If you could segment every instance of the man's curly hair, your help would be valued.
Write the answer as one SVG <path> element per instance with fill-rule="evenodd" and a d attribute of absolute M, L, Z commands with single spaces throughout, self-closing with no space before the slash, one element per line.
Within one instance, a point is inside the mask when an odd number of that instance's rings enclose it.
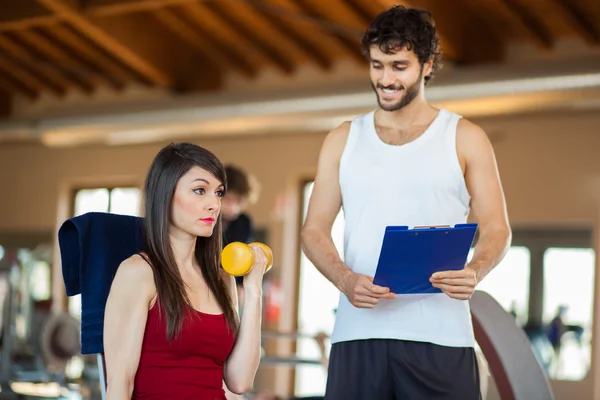
<path fill-rule="evenodd" d="M 442 55 L 434 21 L 429 11 L 399 6 L 394 6 L 379 14 L 366 31 L 362 38 L 362 48 L 368 60 L 370 56 L 370 46 L 377 45 L 385 54 L 391 54 L 402 49 L 413 50 L 417 56 L 421 65 L 428 61 L 433 59 L 432 72 L 424 78 L 426 85 L 433 77 L 434 73 L 442 68 L 441 59 Z"/>

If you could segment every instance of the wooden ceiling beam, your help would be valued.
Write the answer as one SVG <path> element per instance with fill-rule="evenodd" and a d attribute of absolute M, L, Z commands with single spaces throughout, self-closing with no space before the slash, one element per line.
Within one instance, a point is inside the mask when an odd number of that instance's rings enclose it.
<path fill-rule="evenodd" d="M 97 43 L 107 51 L 153 83 L 159 86 L 170 86 L 173 82 L 172 78 L 167 74 L 148 61 L 144 59 L 103 30 L 94 25 L 87 17 L 83 15 L 69 3 L 64 0 L 36 0 L 41 4 L 67 21 L 74 27 L 89 38 Z"/>
<path fill-rule="evenodd" d="M 240 35 L 240 33 L 205 7 L 198 3 L 181 6 L 181 10 L 193 24 L 194 28 L 209 35 L 216 44 L 224 51 L 233 53 L 236 57 L 246 59 L 253 64 L 259 64 L 263 56 L 259 48 L 247 38 Z"/>
<path fill-rule="evenodd" d="M 22 64 L 6 53 L 0 52 L 0 68 L 10 72 L 18 81 L 38 92 L 48 89 L 56 95 L 63 98 L 67 92 L 59 86 L 52 84 L 50 81 L 41 79 L 41 78 L 27 69 Z"/>
<path fill-rule="evenodd" d="M 365 65 L 366 60 L 360 48 L 357 38 L 352 39 L 349 34 L 340 33 L 340 30 L 332 30 L 327 28 L 323 25 L 317 25 L 317 27 L 334 38 L 340 47 L 344 48 L 351 58 L 361 65 Z M 327 16 L 322 15 L 310 4 L 305 0 L 293 0 L 296 6 L 300 8 L 304 14 L 314 21 L 320 21 Z M 327 20 L 328 24 L 332 22 Z"/>
<path fill-rule="evenodd" d="M 39 94 L 38 92 L 24 84 L 15 79 L 11 72 L 12 71 L 4 70 L 0 69 L 0 90 L 9 93 L 17 94 L 18 93 L 22 94 L 31 100 L 34 100 L 38 98 Z"/>
<path fill-rule="evenodd" d="M 0 48 L 9 53 L 12 58 L 13 58 L 21 64 L 26 65 L 31 69 L 35 71 L 50 85 L 57 86 L 61 88 L 67 88 L 72 86 L 72 82 L 66 78 L 59 72 L 57 67 L 53 64 L 40 61 L 39 58 L 28 49 L 6 36 L 0 35 Z"/>
<path fill-rule="evenodd" d="M 0 90 L 0 118 L 7 118 L 11 115 L 12 111 L 12 97 L 9 92 L 3 91 Z"/>
<path fill-rule="evenodd" d="M 327 71 L 331 69 L 333 62 L 329 56 L 324 52 L 291 27 L 286 25 L 284 21 L 274 13 L 272 8 L 268 7 L 260 0 L 250 0 L 250 4 L 257 12 L 263 15 L 267 23 L 271 25 L 274 30 L 278 32 L 289 40 L 312 60 L 322 69 Z"/>
<path fill-rule="evenodd" d="M 470 64 L 492 62 L 500 62 L 504 57 L 504 44 L 471 10 L 466 1 L 428 0 L 410 0 L 401 2 L 407 6 L 426 10 L 430 12 L 435 22 L 445 59 L 453 61 L 458 64 Z M 397 2 L 390 0 L 379 0 L 388 7 Z"/>
<path fill-rule="evenodd" d="M 52 23 L 56 20 L 55 16 L 50 13 L 38 4 L 30 1 L 21 0 L 19 1 L 9 1 L 8 4 L 4 4 L 1 6 L 0 19 L 0 28 L 12 28 L 17 29 L 22 28 L 26 28 L 32 25 L 35 26 L 39 24 Z M 6 1 L 2 1 L 1 3 L 6 3 Z"/>
<path fill-rule="evenodd" d="M 569 20 L 572 26 L 579 35 L 587 42 L 592 45 L 600 45 L 600 29 L 594 20 L 593 14 L 584 12 L 576 3 L 574 0 L 555 0 L 555 3 L 558 4 L 565 13 L 565 15 Z"/>
<path fill-rule="evenodd" d="M 22 19 L 8 20 L 4 20 L 0 21 L 0 32 L 16 31 L 25 30 L 37 27 L 53 26 L 62 21 L 61 19 L 55 15 L 41 15 L 39 16 L 33 16 L 23 17 Z"/>
<path fill-rule="evenodd" d="M 210 39 L 210 35 L 206 32 L 199 33 L 199 28 L 195 26 L 191 26 L 182 18 L 174 13 L 174 11 L 169 9 L 162 9 L 154 12 L 154 17 L 202 54 L 205 59 L 210 63 L 217 63 L 222 69 L 237 68 L 244 76 L 251 77 L 255 77 L 258 72 L 247 60 L 230 51 L 226 48 L 220 48 L 214 45 Z"/>
<path fill-rule="evenodd" d="M 444 55 L 445 59 L 453 60 L 457 60 L 461 59 L 461 51 L 458 47 L 457 43 L 446 35 L 445 32 L 441 31 L 438 25 L 436 20 L 437 33 L 440 40 L 440 46 Z M 383 7 L 380 12 L 388 9 L 396 5 L 402 5 L 406 7 L 412 7 L 423 8 L 423 7 L 412 3 L 413 0 L 406 1 L 384 0 L 377 0 Z M 433 17 L 435 18 L 435 14 Z"/>
<path fill-rule="evenodd" d="M 171 82 L 168 86 L 168 90 L 175 93 L 212 90 L 223 86 L 223 70 L 215 67 L 213 59 L 204 57 L 179 36 L 155 18 L 152 12 L 151 13 L 134 14 L 123 17 L 106 18 L 94 20 L 95 25 L 114 38 L 118 38 L 121 44 L 127 48 L 135 50 L 136 54 L 170 77 Z M 178 10 L 175 14 L 179 20 L 186 21 L 188 16 Z"/>
<path fill-rule="evenodd" d="M 350 2 L 347 0 L 334 0 L 323 4 L 331 8 L 331 11 L 336 10 L 335 14 L 329 13 L 331 23 L 342 23 L 358 33 L 355 37 L 359 38 L 360 34 L 370 25 L 371 19 L 366 15 L 361 7 L 354 2 Z M 331 18 L 332 15 L 337 15 L 338 20 Z"/>
<path fill-rule="evenodd" d="M 193 54 L 189 61 L 179 68 L 176 81 L 173 88 L 175 92 L 182 93 L 216 91 L 223 90 L 224 78 L 223 70 L 218 68 L 212 63 L 206 63 L 204 57 L 198 54 Z"/>
<path fill-rule="evenodd" d="M 246 38 L 256 46 L 263 54 L 283 72 L 287 74 L 291 74 L 295 71 L 295 67 L 294 63 L 285 58 L 276 47 L 264 41 L 253 31 L 229 15 L 220 5 L 215 2 L 207 2 L 205 3 L 199 3 L 195 6 L 202 6 L 209 10 L 227 25 L 234 27 L 237 32 L 242 36 Z"/>
<path fill-rule="evenodd" d="M 81 13 L 89 17 L 101 17 L 118 16 L 132 13 L 147 12 L 155 11 L 169 7 L 196 3 L 204 0 L 137 0 L 133 1 L 113 0 L 107 1 L 87 1 L 85 6 L 82 6 Z"/>
<path fill-rule="evenodd" d="M 104 54 L 104 50 L 100 49 L 94 49 L 95 44 L 78 35 L 73 29 L 66 25 L 61 24 L 52 28 L 50 34 L 70 47 L 78 52 L 92 63 L 108 72 L 109 78 L 117 89 L 122 89 L 124 86 L 124 82 L 130 82 L 139 80 L 138 76 L 125 67 L 118 61 L 108 55 Z"/>
<path fill-rule="evenodd" d="M 0 23 L 20 21 L 22 20 L 39 18 L 53 16 L 48 11 L 38 5 L 39 4 L 22 0 L 20 1 L 13 1 L 3 5 L 2 9 L 2 13 L 0 13 Z"/>
<path fill-rule="evenodd" d="M 373 19 L 374 15 L 372 15 L 367 7 L 359 0 L 346 0 L 344 4 L 362 21 L 364 26 L 364 30 L 370 25 Z"/>
<path fill-rule="evenodd" d="M 89 67 L 75 59 L 69 54 L 59 47 L 49 39 L 37 31 L 32 30 L 24 31 L 18 33 L 18 37 L 23 41 L 31 48 L 35 49 L 53 62 L 62 69 L 64 75 L 69 77 L 73 82 L 87 93 L 92 94 L 95 90 L 95 85 L 99 85 L 107 82 L 101 82 L 100 77 L 95 74 Z M 112 82 L 106 81 L 110 84 Z"/>
<path fill-rule="evenodd" d="M 539 46 L 545 49 L 551 49 L 554 45 L 554 39 L 549 29 L 545 27 L 537 17 L 525 7 L 522 4 L 519 0 L 498 0 L 498 3 L 524 27 Z"/>
<path fill-rule="evenodd" d="M 101 1 L 87 2 L 79 11 L 84 17 L 106 17 L 117 16 L 134 13 L 153 11 L 171 6 L 190 4 L 200 0 L 137 0 L 135 1 L 111 0 L 109 1 Z M 29 29 L 35 27 L 53 26 L 65 20 L 63 15 L 59 15 L 47 12 L 47 9 L 40 11 L 39 7 L 23 2 L 24 5 L 16 9 L 10 7 L 0 15 L 0 31 L 13 31 Z"/>

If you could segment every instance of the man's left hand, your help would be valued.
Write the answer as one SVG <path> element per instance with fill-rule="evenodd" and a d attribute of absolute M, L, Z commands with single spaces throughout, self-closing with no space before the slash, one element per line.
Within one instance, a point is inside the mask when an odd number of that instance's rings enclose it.
<path fill-rule="evenodd" d="M 468 266 L 461 270 L 442 271 L 433 274 L 430 279 L 432 286 L 441 290 L 449 296 L 449 297 L 460 300 L 469 300 L 474 292 L 477 284 L 477 272 Z"/>

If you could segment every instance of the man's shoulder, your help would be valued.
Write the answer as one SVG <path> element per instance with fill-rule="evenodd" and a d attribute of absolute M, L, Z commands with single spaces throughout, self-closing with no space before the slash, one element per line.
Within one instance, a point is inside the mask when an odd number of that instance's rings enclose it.
<path fill-rule="evenodd" d="M 483 137 L 487 138 L 487 135 L 482 127 L 470 120 L 466 118 L 461 117 L 458 122 L 457 127 L 457 135 L 465 136 L 468 138 L 482 139 Z"/>
<path fill-rule="evenodd" d="M 362 114 L 346 120 L 339 124 L 337 127 L 330 131 L 330 134 L 347 137 L 354 126 L 359 129 L 364 126 L 368 126 L 369 124 L 373 123 L 374 119 L 375 110 Z"/>
<path fill-rule="evenodd" d="M 475 152 L 478 149 L 486 148 L 491 146 L 491 142 L 487 134 L 481 126 L 465 118 L 461 118 L 458 122 L 456 136 L 457 136 L 457 144 L 460 149 L 473 149 Z"/>
<path fill-rule="evenodd" d="M 338 158 L 345 147 L 349 137 L 353 121 L 354 120 L 348 120 L 343 122 L 335 128 L 328 132 L 323 143 L 323 150 L 329 154 L 334 155 Z"/>
<path fill-rule="evenodd" d="M 465 164 L 462 166 L 465 167 L 472 162 L 476 162 L 478 163 L 482 160 L 491 159 L 495 158 L 493 146 L 487 134 L 482 127 L 467 119 L 462 118 L 458 123 L 456 135 L 456 144 L 459 157 Z"/>
<path fill-rule="evenodd" d="M 346 140 L 352 129 L 355 125 L 360 128 L 361 125 L 369 124 L 369 122 L 373 122 L 375 110 L 353 117 L 342 122 L 328 133 L 328 137 L 330 137 L 334 140 Z"/>
<path fill-rule="evenodd" d="M 329 132 L 327 136 L 329 138 L 333 138 L 333 140 L 338 140 L 341 138 L 345 138 L 349 135 L 353 121 L 354 120 L 346 120 L 330 131 Z"/>

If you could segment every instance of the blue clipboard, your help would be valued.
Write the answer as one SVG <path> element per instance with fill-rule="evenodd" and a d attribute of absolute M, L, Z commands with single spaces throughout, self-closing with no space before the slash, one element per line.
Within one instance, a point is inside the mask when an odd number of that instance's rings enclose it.
<path fill-rule="evenodd" d="M 433 273 L 446 270 L 461 270 L 466 264 L 467 258 L 477 230 L 477 224 L 458 224 L 453 227 L 448 226 L 436 227 L 417 227 L 410 229 L 406 226 L 387 226 L 385 233 L 379 259 L 373 283 L 382 286 L 389 288 L 391 292 L 398 294 L 417 294 L 442 293 L 440 289 L 434 288 L 429 280 Z"/>

